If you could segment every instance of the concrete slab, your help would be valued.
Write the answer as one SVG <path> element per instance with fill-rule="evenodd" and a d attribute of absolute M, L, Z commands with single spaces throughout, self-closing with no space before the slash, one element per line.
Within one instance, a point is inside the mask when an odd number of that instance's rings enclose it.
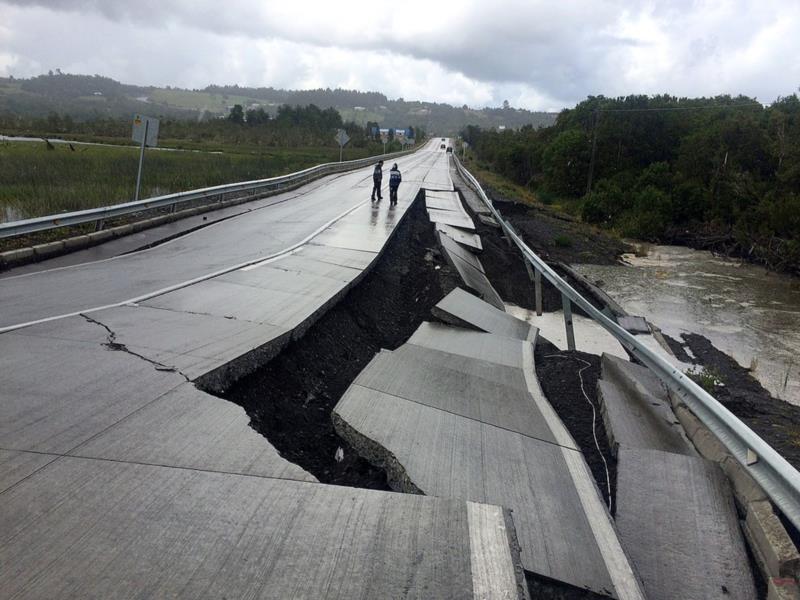
<path fill-rule="evenodd" d="M 490 333 L 521 340 L 530 340 L 535 333 L 536 329 L 527 323 L 507 314 L 464 290 L 456 288 L 436 305 L 432 311 L 434 315 L 452 324 L 472 328 Z"/>
<path fill-rule="evenodd" d="M 399 354 L 386 351 L 379 353 L 358 376 L 353 383 L 362 387 L 481 422 L 486 423 L 554 444 L 555 438 L 527 392 L 523 372 L 518 369 L 487 364 L 477 373 L 467 371 L 470 365 L 477 368 L 477 360 L 455 356 L 451 365 L 460 358 L 459 368 L 448 367 L 446 359 L 432 355 L 433 351 L 412 347 Z"/>
<path fill-rule="evenodd" d="M 466 213 L 461 205 L 458 195 L 454 192 L 428 192 L 426 190 L 425 203 L 427 208 L 432 209 L 453 211 L 458 213 L 462 213 L 466 215 Z"/>
<path fill-rule="evenodd" d="M 311 244 L 307 244 L 292 253 L 292 257 L 310 258 L 321 262 L 339 266 L 352 268 L 362 270 L 368 267 L 376 258 L 376 254 L 373 252 L 330 247 Z M 281 259 L 282 262 L 287 259 Z"/>
<path fill-rule="evenodd" d="M 635 316 L 625 316 L 616 318 L 619 325 L 631 333 L 635 334 L 639 333 L 646 334 L 650 334 L 651 330 L 647 322 L 643 317 Z"/>
<path fill-rule="evenodd" d="M 93 317 L 115 333 L 117 342 L 125 345 L 131 350 L 149 359 L 177 369 L 188 378 L 193 380 L 257 350 L 267 356 L 278 351 L 290 340 L 291 331 L 283 327 L 226 317 L 157 308 L 150 306 L 140 305 L 115 308 L 92 313 Z"/>
<path fill-rule="evenodd" d="M 0 449 L 0 493 L 10 488 L 57 458 L 58 457 L 53 455 L 20 451 L 9 451 Z"/>
<path fill-rule="evenodd" d="M 575 336 L 576 346 L 579 350 L 598 355 L 607 353 L 627 360 L 628 354 L 616 338 L 609 333 L 592 319 L 573 313 L 573 332 Z M 564 321 L 563 311 L 547 312 L 538 317 L 534 311 L 507 303 L 505 307 L 507 313 L 538 328 L 540 335 L 552 343 L 561 350 L 567 350 L 568 346 Z"/>
<path fill-rule="evenodd" d="M 466 287 L 474 291 L 486 302 L 500 310 L 504 310 L 504 303 L 484 272 L 483 267 L 478 258 L 446 236 L 439 232 L 440 245 L 448 262 L 459 274 Z"/>
<path fill-rule="evenodd" d="M 297 252 L 280 259 L 267 265 L 255 267 L 255 270 L 268 266 L 269 268 L 303 274 L 307 276 L 327 278 L 345 282 L 349 282 L 359 275 L 361 271 L 367 267 L 376 256 L 371 253 L 355 253 L 365 255 L 369 258 L 363 262 L 349 261 L 343 256 L 341 262 L 350 262 L 354 264 L 336 264 L 337 256 L 333 253 L 352 252 L 343 249 L 329 248 L 329 256 L 321 255 L 322 260 Z M 317 246 L 313 248 L 322 248 Z"/>
<path fill-rule="evenodd" d="M 477 215 L 481 223 L 488 226 L 494 227 L 499 229 L 500 227 L 499 223 L 489 214 L 485 214 L 481 213 Z"/>
<path fill-rule="evenodd" d="M 601 361 L 603 378 L 598 382 L 598 395 L 605 429 L 614 452 L 621 446 L 659 450 L 681 454 L 696 455 L 692 445 L 686 436 L 680 423 L 673 412 L 666 392 L 647 368 L 604 354 Z"/>
<path fill-rule="evenodd" d="M 357 385 L 352 385 L 334 410 L 334 422 L 337 429 L 358 451 L 372 462 L 384 467 L 399 487 L 433 496 L 458 498 L 499 504 L 512 509 L 525 569 L 564 582 L 614 596 L 614 587 L 579 496 L 571 479 L 563 452 L 580 453 L 455 414 L 386 394 Z"/>
<path fill-rule="evenodd" d="M 306 481 L 318 481 L 314 477 L 296 465 L 282 458 L 266 439 L 249 427 L 249 418 L 241 407 L 198 390 L 193 384 L 185 383 L 70 452 L 74 456 L 86 457 L 268 477 Z"/>
<path fill-rule="evenodd" d="M 423 322 L 409 339 L 406 345 L 412 345 L 477 359 L 487 362 L 522 369 L 522 346 L 520 341 L 505 337 L 442 324 L 433 322 Z"/>
<path fill-rule="evenodd" d="M 654 450 L 623 447 L 619 451 L 616 520 L 623 544 L 639 570 L 648 597 L 657 600 L 678 598 L 696 600 L 712 598 L 753 599 L 756 595 L 738 520 L 727 480 L 717 465 L 703 459 Z"/>
<path fill-rule="evenodd" d="M 437 231 L 436 234 L 438 243 L 446 252 L 446 257 L 457 257 L 481 273 L 485 273 L 483 266 L 477 256 L 472 252 L 461 245 L 444 233 Z"/>
<path fill-rule="evenodd" d="M 457 192 L 453 191 L 435 190 L 429 189 L 425 189 L 425 195 L 426 199 L 430 198 L 437 199 L 450 199 L 455 198 L 460 200 Z"/>
<path fill-rule="evenodd" d="M 527 598 L 513 546 L 513 526 L 508 510 L 453 500 L 175 468 L 62 457 L 4 494 L 0 522 L 0 589 L 11 598 L 203 597 L 258 598 Z"/>
<path fill-rule="evenodd" d="M 185 381 L 179 373 L 158 370 L 155 365 L 125 351 L 115 351 L 103 346 L 107 339 L 107 333 L 101 326 L 90 323 L 78 316 L 58 322 L 59 332 L 92 341 L 79 341 L 45 336 L 54 324 L 46 323 L 26 329 L 39 335 L 0 334 L 0 371 L 3 379 L 0 406 L 0 448 L 61 454 L 103 431 Z"/>
<path fill-rule="evenodd" d="M 459 182 L 458 189 L 471 211 L 476 214 L 490 215 L 491 213 L 483 202 L 472 189 L 465 184 L 458 178 Z"/>
<path fill-rule="evenodd" d="M 427 211 L 430 221 L 434 223 L 441 223 L 464 229 L 468 231 L 475 231 L 474 224 L 469 216 L 454 211 L 446 210 L 440 210 L 429 208 Z"/>
<path fill-rule="evenodd" d="M 435 223 L 435 230 L 444 233 L 452 239 L 465 246 L 479 251 L 483 249 L 481 239 L 477 234 L 468 232 L 453 226 L 442 223 Z"/>
<path fill-rule="evenodd" d="M 453 183 L 449 172 L 449 168 L 446 164 L 442 166 L 438 164 L 428 171 L 423 180 L 423 187 L 427 189 L 436 190 L 453 190 Z"/>

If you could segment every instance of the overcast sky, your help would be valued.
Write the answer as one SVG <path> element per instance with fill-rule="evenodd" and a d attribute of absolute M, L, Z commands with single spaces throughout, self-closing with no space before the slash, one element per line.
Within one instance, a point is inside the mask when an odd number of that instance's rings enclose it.
<path fill-rule="evenodd" d="M 196 88 L 213 83 L 290 88 L 340 87 L 383 92 L 392 98 L 420 99 L 476 106 L 499 106 L 507 98 L 512 105 L 537 110 L 558 110 L 595 94 L 663 93 L 690 96 L 744 93 L 767 103 L 795 92 L 800 84 L 800 0 L 672 0 L 659 2 L 630 0 L 401 0 L 395 2 L 348 0 L 313 2 L 301 0 L 0 0 L 0 75 L 33 76 L 57 68 L 69 73 L 100 74 L 129 83 Z"/>

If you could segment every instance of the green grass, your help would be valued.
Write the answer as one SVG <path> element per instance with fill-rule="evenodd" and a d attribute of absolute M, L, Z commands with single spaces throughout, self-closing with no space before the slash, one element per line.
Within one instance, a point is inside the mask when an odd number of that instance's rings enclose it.
<path fill-rule="evenodd" d="M 228 113 L 228 107 L 238 103 L 246 108 L 250 105 L 256 103 L 264 105 L 264 101 L 244 96 L 232 95 L 225 97 L 221 94 L 214 94 L 198 91 L 171 89 L 154 89 L 149 96 L 150 100 L 155 103 L 164 104 L 174 107 L 193 110 L 207 110 L 213 113 Z"/>
<path fill-rule="evenodd" d="M 467 159 L 464 165 L 480 182 L 489 186 L 498 194 L 503 197 L 534 206 L 540 206 L 541 203 L 535 194 L 531 190 L 517 184 L 491 170 L 485 165 L 480 162 L 473 159 L 468 154 Z"/>
<path fill-rule="evenodd" d="M 11 220 L 85 209 L 133 200 L 138 161 L 138 148 L 124 147 L 77 146 L 74 152 L 65 145 L 56 145 L 55 150 L 47 150 L 44 143 L 0 143 L 0 220 Z M 227 153 L 147 151 L 142 180 L 142 198 L 233 182 L 277 176 L 321 163 L 338 160 L 338 149 L 334 148 L 262 149 L 259 153 Z M 366 156 L 366 149 L 347 149 L 344 159 L 353 159 Z"/>

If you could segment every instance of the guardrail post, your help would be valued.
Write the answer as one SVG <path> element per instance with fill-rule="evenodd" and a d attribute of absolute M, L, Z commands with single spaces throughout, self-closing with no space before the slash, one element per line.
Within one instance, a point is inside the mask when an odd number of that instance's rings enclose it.
<path fill-rule="evenodd" d="M 100 219 L 100 220 L 95 221 L 95 226 L 94 231 L 97 232 L 102 230 L 104 226 L 104 220 Z"/>
<path fill-rule="evenodd" d="M 576 351 L 573 325 L 573 321 L 571 305 L 571 301 L 567 296 L 562 294 L 562 302 L 566 332 L 568 351 Z"/>
<path fill-rule="evenodd" d="M 534 284 L 535 305 L 536 315 L 541 317 L 543 312 L 542 301 L 542 289 L 541 272 L 534 267 L 532 267 L 529 261 L 523 257 L 527 272 L 530 279 Z"/>
<path fill-rule="evenodd" d="M 542 316 L 543 311 L 542 292 L 542 280 L 541 273 L 538 269 L 534 269 L 534 277 L 535 299 L 535 307 L 537 316 Z"/>

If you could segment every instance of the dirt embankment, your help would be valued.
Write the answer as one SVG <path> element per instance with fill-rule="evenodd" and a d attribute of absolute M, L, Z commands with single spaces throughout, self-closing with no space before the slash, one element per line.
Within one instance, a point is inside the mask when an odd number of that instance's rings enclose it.
<path fill-rule="evenodd" d="M 714 385 L 710 391 L 712 395 L 767 442 L 796 468 L 800 468 L 800 407 L 788 403 L 774 397 L 751 375 L 749 371 L 732 358 L 718 349 L 706 338 L 697 334 L 683 334 L 683 342 L 664 336 L 680 360 L 698 365 L 698 371 L 707 374 L 704 378 L 708 386 L 713 379 L 717 379 L 722 385 Z M 686 352 L 686 348 L 690 350 L 693 358 Z"/>
<path fill-rule="evenodd" d="M 336 305 L 309 329 L 301 339 L 292 343 L 278 356 L 251 375 L 240 380 L 225 394 L 226 398 L 244 407 L 251 419 L 251 425 L 271 442 L 284 458 L 301 466 L 325 483 L 389 490 L 385 473 L 358 456 L 335 432 L 330 413 L 350 384 L 381 348 L 394 349 L 406 341 L 423 320 L 433 320 L 429 309 L 460 283 L 436 249 L 437 243 L 422 201 L 418 199 L 399 226 L 374 269 Z M 343 461 L 335 460 L 338 448 L 343 450 Z"/>

